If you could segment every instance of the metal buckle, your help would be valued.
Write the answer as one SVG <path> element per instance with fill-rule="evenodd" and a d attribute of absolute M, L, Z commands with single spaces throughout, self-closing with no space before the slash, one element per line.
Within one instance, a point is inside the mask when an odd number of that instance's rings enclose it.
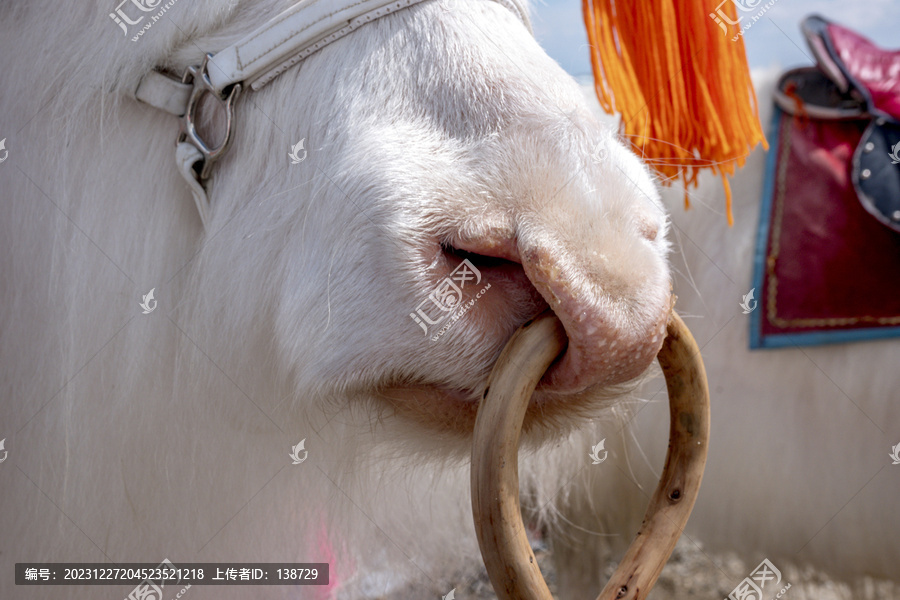
<path fill-rule="evenodd" d="M 228 149 L 232 139 L 233 106 L 243 87 L 239 82 L 233 85 L 227 94 L 221 94 L 216 91 L 209 78 L 207 68 L 209 60 L 213 57 L 213 53 L 207 53 L 201 65 L 188 67 L 183 74 L 182 82 L 193 86 L 187 105 L 186 110 L 180 121 L 180 130 L 176 143 L 182 143 L 186 141 L 198 149 L 203 156 L 199 170 L 195 164 L 194 169 L 197 174 L 197 179 L 201 182 L 209 177 L 212 164 L 220 158 Z M 224 140 L 218 146 L 211 148 L 198 134 L 195 123 L 196 114 L 201 98 L 207 93 L 212 94 L 221 104 L 225 108 L 226 122 L 226 127 Z"/>

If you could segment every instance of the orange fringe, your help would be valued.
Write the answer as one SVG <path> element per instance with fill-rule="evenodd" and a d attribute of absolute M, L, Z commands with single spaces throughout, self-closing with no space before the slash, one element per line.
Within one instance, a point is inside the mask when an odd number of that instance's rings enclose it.
<path fill-rule="evenodd" d="M 733 175 L 758 142 L 769 149 L 759 121 L 757 101 L 750 78 L 742 36 L 732 41 L 738 30 L 732 26 L 726 36 L 711 15 L 721 6 L 731 22 L 738 20 L 733 2 L 721 4 L 721 0 L 648 0 L 644 2 L 605 0 L 583 0 L 583 12 L 588 35 L 596 94 L 606 113 L 621 112 L 624 132 L 661 176 L 666 185 L 679 177 L 685 185 L 685 207 L 689 208 L 688 189 L 697 185 L 697 177 L 702 169 L 710 169 L 721 176 L 725 190 L 728 225 L 733 225 L 730 187 L 726 175 Z"/>

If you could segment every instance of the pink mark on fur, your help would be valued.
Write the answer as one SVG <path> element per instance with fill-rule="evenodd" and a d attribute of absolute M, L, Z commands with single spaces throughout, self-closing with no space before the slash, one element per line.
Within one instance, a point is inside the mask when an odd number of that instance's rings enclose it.
<path fill-rule="evenodd" d="M 314 586 L 313 600 L 332 600 L 335 596 L 335 591 L 341 584 L 344 578 L 344 572 L 338 570 L 338 561 L 334 546 L 331 539 L 328 535 L 324 517 L 322 517 L 317 531 L 314 554 L 308 562 L 325 562 L 329 564 L 329 583 L 324 586 Z M 354 565 L 345 565 L 350 572 L 354 571 Z"/>

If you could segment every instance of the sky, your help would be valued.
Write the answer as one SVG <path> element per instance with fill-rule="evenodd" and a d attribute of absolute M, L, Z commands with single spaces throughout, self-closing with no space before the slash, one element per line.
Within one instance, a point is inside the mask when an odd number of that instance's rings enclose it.
<path fill-rule="evenodd" d="M 779 67 L 783 69 L 812 64 L 811 54 L 799 29 L 799 24 L 805 16 L 815 13 L 857 31 L 883 47 L 900 49 L 900 0 L 775 0 L 775 4 L 744 34 L 750 68 Z M 573 76 L 589 75 L 591 71 L 581 10 L 582 0 L 532 0 L 532 20 L 536 37 L 548 54 Z M 651 0 L 627 0 L 633 2 L 645 2 Z M 760 2 L 760 8 L 768 2 Z"/>

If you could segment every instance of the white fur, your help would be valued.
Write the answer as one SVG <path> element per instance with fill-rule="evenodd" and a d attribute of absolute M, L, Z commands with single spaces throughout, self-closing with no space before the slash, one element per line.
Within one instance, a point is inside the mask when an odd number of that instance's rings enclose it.
<path fill-rule="evenodd" d="M 135 44 L 112 25 L 106 1 L 66 7 L 42 1 L 0 6 L 1 132 L 11 157 L 1 166 L 3 285 L 0 411 L 10 459 L 0 466 L 2 570 L 22 561 L 88 562 L 331 561 L 338 598 L 377 597 L 397 581 L 411 581 L 418 596 L 447 592 L 478 561 L 468 501 L 467 439 L 456 434 L 415 427 L 378 394 L 381 385 L 400 382 L 438 383 L 478 392 L 506 338 L 536 307 L 533 297 L 511 285 L 485 296 L 443 341 L 429 344 L 407 316 L 445 273 L 436 242 L 513 222 L 576 253 L 587 244 L 612 260 L 616 275 L 642 266 L 650 276 L 630 282 L 629 294 L 666 292 L 668 283 L 656 263 L 667 255 L 666 225 L 645 168 L 596 120 L 576 84 L 544 54 L 513 15 L 494 2 L 470 0 L 447 12 L 431 1 L 376 22 L 321 51 L 239 104 L 235 142 L 210 181 L 213 221 L 205 235 L 172 159 L 176 121 L 128 99 L 142 73 L 158 65 L 179 72 L 206 51 L 226 46 L 284 6 L 274 0 L 227 2 L 182 0 Z M 526 502 L 549 523 L 558 507 L 585 501 L 570 484 L 601 471 L 584 471 L 589 445 L 617 427 L 609 395 L 600 395 L 579 412 L 531 433 L 522 467 Z M 3 577 L 0 597 L 96 598 L 98 587 L 19 589 Z M 643 509 L 640 501 L 622 499 L 603 510 L 616 532 Z M 266 587 L 254 596 L 325 598 L 323 589 Z M 194 587 L 190 597 L 247 598 L 246 589 Z M 635 214 L 661 227 L 653 245 L 635 237 Z M 721 472 L 730 452 L 719 445 L 706 481 L 735 481 Z M 896 408 L 872 394 L 872 418 L 896 422 Z M 859 466 L 860 451 L 845 439 L 836 466 Z M 286 153 L 303 136 L 310 155 L 302 164 L 290 167 Z M 697 514 L 710 523 L 729 505 L 710 506 L 704 495 Z M 293 466 L 287 452 L 304 437 L 310 458 Z M 159 309 L 143 316 L 137 302 L 154 287 Z M 762 515 L 751 513 L 727 524 L 755 531 Z M 609 145 L 609 159 L 600 165 L 589 160 L 596 143 Z M 727 368 L 708 357 L 714 390 Z M 811 427 L 802 436 L 839 443 Z M 579 429 L 585 411 L 598 417 L 595 425 Z M 817 423 L 839 429 L 824 408 Z M 704 234 L 713 245 L 717 224 L 706 223 Z M 322 536 L 334 547 L 335 558 L 323 555 Z M 747 457 L 748 447 L 737 445 L 730 458 Z M 807 513 L 805 505 L 770 516 Z M 884 536 L 875 550 L 895 550 Z M 870 382 L 886 395 L 890 381 Z M 561 540 L 575 536 L 558 522 Z M 101 589 L 125 596 L 128 586 Z M 752 354 L 747 361 L 781 362 Z M 857 448 L 877 446 L 870 435 Z M 749 386 L 758 376 L 742 370 Z"/>

